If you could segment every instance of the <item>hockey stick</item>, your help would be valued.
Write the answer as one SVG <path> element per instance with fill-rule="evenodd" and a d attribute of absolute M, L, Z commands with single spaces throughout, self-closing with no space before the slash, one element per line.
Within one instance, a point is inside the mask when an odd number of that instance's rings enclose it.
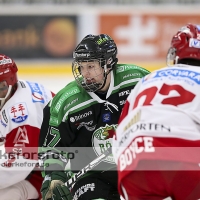
<path fill-rule="evenodd" d="M 65 186 L 67 186 L 70 190 L 72 186 L 72 185 L 84 175 L 89 171 L 93 169 L 95 167 L 101 162 L 108 156 L 112 153 L 112 149 L 111 147 L 106 150 L 99 156 L 91 162 L 81 170 L 77 173 L 71 178 L 66 182 L 65 181 Z"/>

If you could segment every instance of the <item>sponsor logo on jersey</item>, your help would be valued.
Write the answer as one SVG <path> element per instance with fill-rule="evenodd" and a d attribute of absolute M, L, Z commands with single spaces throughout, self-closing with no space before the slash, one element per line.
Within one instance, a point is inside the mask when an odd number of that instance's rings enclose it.
<path fill-rule="evenodd" d="M 93 192 L 95 188 L 95 183 L 89 183 L 87 184 L 82 186 L 76 190 L 74 196 L 73 195 L 73 200 L 78 200 L 80 196 L 89 191 Z"/>
<path fill-rule="evenodd" d="M 29 144 L 29 141 L 26 128 L 25 129 L 25 125 L 23 128 L 19 127 L 17 131 L 16 135 L 13 142 L 15 147 L 23 147 L 26 145 L 24 144 Z"/>
<path fill-rule="evenodd" d="M 130 94 L 130 90 L 125 90 L 127 91 L 123 91 L 119 93 L 119 97 L 126 95 L 129 95 Z"/>
<path fill-rule="evenodd" d="M 38 84 L 38 83 L 29 82 L 27 81 L 28 84 L 31 90 L 32 94 L 32 100 L 34 103 L 37 102 L 44 103 L 43 93 L 42 92 Z"/>
<path fill-rule="evenodd" d="M 138 77 L 142 75 L 139 73 L 131 73 L 133 74 L 128 74 L 124 76 L 123 75 L 123 79 L 134 76 L 138 76 Z"/>
<path fill-rule="evenodd" d="M 77 98 L 73 100 L 64 107 L 64 111 L 65 110 L 70 106 L 78 101 L 78 98 Z"/>
<path fill-rule="evenodd" d="M 91 115 L 92 115 L 92 111 L 89 111 L 83 114 L 80 114 L 76 116 L 72 117 L 70 117 L 70 121 L 73 122 L 78 121 L 87 117 Z"/>
<path fill-rule="evenodd" d="M 118 103 L 121 105 L 121 106 L 125 104 L 126 102 L 126 100 L 123 100 Z"/>
<path fill-rule="evenodd" d="M 5 110 L 2 111 L 2 116 L 5 122 L 8 123 L 8 118 L 7 118 Z"/>
<path fill-rule="evenodd" d="M 128 122 L 124 128 L 123 132 L 124 131 L 125 131 L 129 128 L 134 124 L 138 122 L 141 118 L 141 110 L 140 110 L 133 116 L 132 117 Z"/>
<path fill-rule="evenodd" d="M 176 69 L 168 69 L 164 70 L 161 70 L 157 71 L 155 76 L 154 77 L 154 78 L 167 77 L 186 78 L 187 78 L 197 83 L 198 84 L 200 84 L 200 73 L 193 71 L 188 70 Z"/>
<path fill-rule="evenodd" d="M 82 122 L 75 124 L 77 125 L 77 129 L 78 131 L 81 127 L 85 127 L 88 131 L 94 131 L 96 127 L 96 125 L 92 126 L 91 125 L 93 124 L 93 120 L 92 120 L 88 122 Z"/>
<path fill-rule="evenodd" d="M 112 147 L 112 140 L 113 136 L 115 133 L 116 127 L 117 129 L 117 124 L 113 125 L 107 125 L 107 123 L 105 127 L 101 127 L 94 131 L 92 138 L 92 143 L 94 151 L 95 152 L 97 156 L 101 155 L 104 151 L 110 147 Z M 111 155 L 107 157 L 104 161 L 105 162 L 112 164 L 116 163 L 114 161 L 113 155 L 111 153 Z"/>
<path fill-rule="evenodd" d="M 71 88 L 64 93 L 63 94 L 56 103 L 55 108 L 54 106 L 54 110 L 57 114 L 58 113 L 64 101 L 75 94 L 80 93 L 80 89 L 76 86 L 75 86 Z"/>
<path fill-rule="evenodd" d="M 102 115 L 102 121 L 105 122 L 109 122 L 111 119 L 111 113 L 106 113 Z"/>
<path fill-rule="evenodd" d="M 18 123 L 20 123 L 24 121 L 28 118 L 28 110 L 25 102 L 21 102 L 23 103 L 19 103 L 15 104 L 9 108 L 8 109 L 9 116 L 13 122 Z"/>
<path fill-rule="evenodd" d="M 122 135 L 124 136 L 120 139 L 119 144 L 119 146 L 123 146 L 124 142 L 128 140 L 129 136 L 133 135 L 135 132 L 140 131 L 140 132 L 142 131 L 143 133 L 148 132 L 171 132 L 171 128 L 168 126 L 166 126 L 161 124 L 151 123 L 140 123 L 134 124 L 134 120 L 132 121 L 130 121 L 124 128 L 124 130 L 128 130 Z"/>
<path fill-rule="evenodd" d="M 117 66 L 117 68 L 116 73 L 120 73 L 126 71 L 134 69 L 137 69 L 138 71 L 138 69 L 147 73 L 148 73 L 150 72 L 136 65 L 123 65 L 121 66 Z"/>

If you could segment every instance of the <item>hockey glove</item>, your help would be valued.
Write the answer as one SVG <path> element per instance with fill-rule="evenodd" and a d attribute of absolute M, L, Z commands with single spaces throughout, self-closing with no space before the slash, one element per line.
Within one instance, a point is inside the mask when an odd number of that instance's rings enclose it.
<path fill-rule="evenodd" d="M 60 171 L 55 171 L 57 172 L 53 172 L 50 174 L 46 175 L 42 184 L 41 191 L 42 196 L 43 200 L 72 200 L 72 195 L 70 191 L 64 184 L 68 179 L 67 174 L 67 173 Z"/>

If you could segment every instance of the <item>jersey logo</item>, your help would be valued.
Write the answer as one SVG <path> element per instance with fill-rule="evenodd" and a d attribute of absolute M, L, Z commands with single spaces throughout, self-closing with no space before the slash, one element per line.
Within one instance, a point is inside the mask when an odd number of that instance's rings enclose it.
<path fill-rule="evenodd" d="M 28 110 L 25 102 L 21 102 L 23 103 L 18 103 L 14 105 L 9 108 L 8 107 L 8 112 L 10 117 L 12 121 L 16 123 L 20 123 L 24 121 L 28 118 Z"/>
<path fill-rule="evenodd" d="M 17 147 L 21 147 L 19 146 L 23 147 L 26 145 L 24 144 L 29 144 L 29 141 L 26 128 L 25 127 L 24 125 L 23 130 L 20 126 L 18 129 L 15 137 L 13 142 L 15 145 L 13 146 Z"/>
<path fill-rule="evenodd" d="M 106 113 L 102 115 L 102 121 L 105 122 L 109 122 L 111 119 L 111 113 Z"/>
<path fill-rule="evenodd" d="M 134 69 L 142 71 L 146 73 L 148 73 L 150 72 L 136 65 L 130 65 L 126 64 L 128 65 L 121 65 L 117 66 L 116 73 L 116 74 L 127 71 Z"/>
<path fill-rule="evenodd" d="M 34 103 L 37 102 L 44 103 L 43 93 L 42 92 L 38 84 L 38 83 L 29 82 L 27 81 L 28 84 L 31 90 L 32 94 L 32 100 Z"/>
<path fill-rule="evenodd" d="M 154 77 L 152 78 L 167 78 L 172 80 L 173 77 L 173 80 L 179 80 L 177 81 L 185 79 L 190 80 L 194 82 L 199 85 L 200 85 L 200 73 L 198 72 L 193 71 L 185 69 L 177 69 L 171 68 L 173 69 L 165 69 L 156 71 Z"/>
<path fill-rule="evenodd" d="M 88 117 L 94 113 L 91 111 L 87 111 L 89 112 L 86 112 L 82 114 L 80 114 L 76 116 L 70 117 L 70 122 L 74 123 L 75 122 L 83 119 Z"/>
<path fill-rule="evenodd" d="M 112 146 L 112 139 L 115 131 L 117 127 L 117 124 L 111 125 L 106 124 L 106 126 L 105 127 L 101 127 L 94 131 L 92 138 L 92 141 L 93 149 L 97 156 L 101 155 L 105 150 Z M 113 155 L 112 154 L 108 156 L 104 161 L 105 162 L 112 164 L 116 163 L 114 161 Z"/>
<path fill-rule="evenodd" d="M 93 121 L 92 119 L 91 121 L 87 122 L 82 122 L 75 124 L 77 126 L 77 130 L 79 130 L 83 127 L 84 127 L 89 131 L 94 131 L 96 127 L 96 125 L 93 125 L 92 127 Z"/>

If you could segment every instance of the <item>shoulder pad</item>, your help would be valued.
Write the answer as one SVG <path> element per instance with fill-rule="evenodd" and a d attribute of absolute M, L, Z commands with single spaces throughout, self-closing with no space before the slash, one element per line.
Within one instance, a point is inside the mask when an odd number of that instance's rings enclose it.
<path fill-rule="evenodd" d="M 54 126 L 59 124 L 58 119 L 60 119 L 60 113 L 61 115 L 63 114 L 59 112 L 62 110 L 66 104 L 66 100 L 70 97 L 81 92 L 81 88 L 79 88 L 79 86 L 74 82 L 72 82 L 66 86 L 56 94 L 56 95 L 52 100 L 50 110 L 50 124 L 54 125 Z M 54 120 L 56 119 L 57 121 Z"/>

